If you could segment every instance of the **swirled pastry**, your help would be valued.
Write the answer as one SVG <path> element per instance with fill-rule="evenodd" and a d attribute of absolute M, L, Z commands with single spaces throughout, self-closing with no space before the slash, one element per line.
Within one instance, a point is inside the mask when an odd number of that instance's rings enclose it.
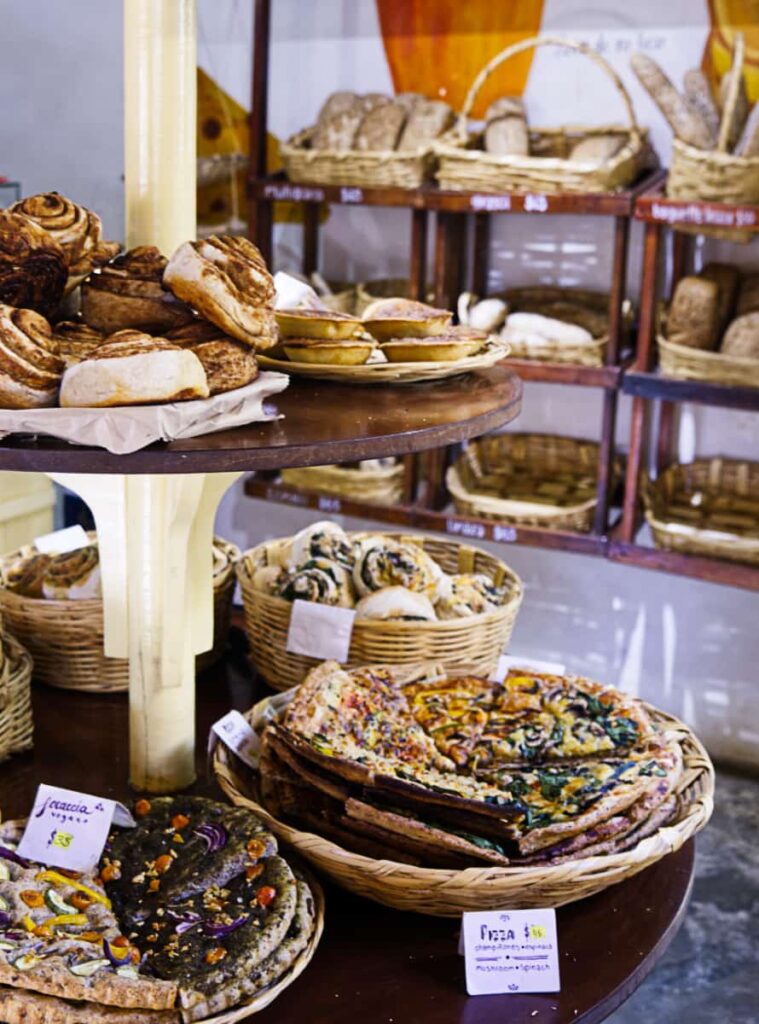
<path fill-rule="evenodd" d="M 132 249 L 118 257 L 103 269 L 92 274 L 82 285 L 82 315 L 87 324 L 108 334 L 124 329 L 137 329 L 153 334 L 159 334 L 192 322 L 193 315 L 189 307 L 163 288 L 163 275 L 168 261 L 155 246 L 141 246 Z"/>
<path fill-rule="evenodd" d="M 356 545 L 353 582 L 360 597 L 389 586 L 401 586 L 434 600 L 443 575 L 442 570 L 422 548 L 412 543 L 399 541 L 389 537 L 375 536 L 363 539 Z"/>
<path fill-rule="evenodd" d="M 442 593 L 435 605 L 439 619 L 452 619 L 494 611 L 503 604 L 508 590 L 504 587 L 497 587 L 487 575 L 480 573 L 458 574 L 446 577 L 441 586 Z"/>
<path fill-rule="evenodd" d="M 289 571 L 279 581 L 275 591 L 277 595 L 289 601 L 302 600 L 343 607 L 353 607 L 353 599 L 350 572 L 338 563 L 325 558 L 313 558 L 297 568 Z"/>
<path fill-rule="evenodd" d="M 64 252 L 68 271 L 68 290 L 74 287 L 97 266 L 101 266 L 116 256 L 120 247 L 118 243 L 103 241 L 102 236 L 102 222 L 99 216 L 54 191 L 26 197 L 12 205 L 11 210 L 22 214 L 36 222 L 60 245 Z"/>
<path fill-rule="evenodd" d="M 44 314 L 50 314 L 55 310 L 62 298 L 67 278 L 66 258 L 63 249 L 52 237 L 35 222 L 19 213 L 0 210 L 0 302 L 21 308 L 28 308 Z"/>
<path fill-rule="evenodd" d="M 0 408 L 20 409 L 45 407 L 53 405 L 57 396 L 64 364 L 56 353 L 50 325 L 44 317 L 30 309 L 19 309 L 0 304 Z"/>
<path fill-rule="evenodd" d="M 206 321 L 196 319 L 191 323 L 168 332 L 166 338 L 173 343 L 194 352 L 202 364 L 207 376 L 210 396 L 244 387 L 255 380 L 258 374 L 258 365 L 253 352 L 250 347 L 226 335 L 216 326 Z"/>
<path fill-rule="evenodd" d="M 51 559 L 50 555 L 38 552 L 30 547 L 21 549 L 17 556 L 2 568 L 2 586 L 8 590 L 25 597 L 36 598 L 43 598 L 43 581 Z"/>
<path fill-rule="evenodd" d="M 104 342 L 106 335 L 90 326 L 82 321 L 61 321 L 55 325 L 53 337 L 57 352 L 67 366 L 80 362 L 89 355 Z"/>
<path fill-rule="evenodd" d="M 178 297 L 193 307 L 204 317 L 219 327 L 226 333 L 258 350 L 268 349 L 277 343 L 277 330 L 273 312 L 274 288 L 273 280 L 257 247 L 244 238 L 236 236 L 211 236 L 206 239 L 183 243 L 171 256 L 164 274 L 164 284 Z"/>
<path fill-rule="evenodd" d="M 47 566 L 42 583 L 42 593 L 45 598 L 55 600 L 80 600 L 101 597 L 101 581 L 98 545 L 93 543 L 79 549 L 52 557 Z"/>
<path fill-rule="evenodd" d="M 252 579 L 252 584 L 254 590 L 273 595 L 279 595 L 280 590 L 285 584 L 289 577 L 289 571 L 284 567 L 277 565 L 268 565 L 258 568 L 254 573 Z"/>
<path fill-rule="evenodd" d="M 193 352 L 174 345 L 162 338 L 152 337 L 137 331 L 121 331 L 112 335 L 86 359 L 66 370 L 61 384 L 60 403 L 62 407 L 104 407 L 173 402 L 208 397 L 209 393 L 206 375 L 201 362 Z"/>
<path fill-rule="evenodd" d="M 292 538 L 287 556 L 288 563 L 296 567 L 316 558 L 325 558 L 338 563 L 352 570 L 355 562 L 352 543 L 341 527 L 336 523 L 329 521 L 319 521 L 301 530 Z"/>
<path fill-rule="evenodd" d="M 413 592 L 401 586 L 394 586 L 375 591 L 360 599 L 356 606 L 356 617 L 361 618 L 388 621 L 432 621 L 438 619 L 434 608 L 428 597 L 423 594 Z"/>

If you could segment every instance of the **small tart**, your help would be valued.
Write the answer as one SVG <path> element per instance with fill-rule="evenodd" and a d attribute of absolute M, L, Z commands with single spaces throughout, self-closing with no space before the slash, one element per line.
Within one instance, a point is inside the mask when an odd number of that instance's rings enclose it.
<path fill-rule="evenodd" d="M 352 315 L 336 311 L 304 309 L 277 309 L 275 315 L 281 338 L 337 340 L 346 340 L 352 338 L 361 332 L 361 320 Z"/>
<path fill-rule="evenodd" d="M 388 341 L 380 347 L 389 362 L 421 362 L 454 361 L 474 355 L 484 347 L 489 337 L 485 332 L 463 327 L 450 329 L 443 334 L 425 338 L 398 338 Z"/>
<path fill-rule="evenodd" d="M 308 338 L 288 339 L 283 343 L 285 353 L 291 362 L 353 366 L 366 363 L 374 348 L 374 343 L 369 340 L 319 340 Z"/>
<path fill-rule="evenodd" d="M 376 300 L 367 307 L 362 317 L 364 328 L 380 342 L 407 337 L 422 338 L 442 334 L 449 329 L 452 316 L 450 311 L 435 308 L 418 301 L 399 298 Z"/>

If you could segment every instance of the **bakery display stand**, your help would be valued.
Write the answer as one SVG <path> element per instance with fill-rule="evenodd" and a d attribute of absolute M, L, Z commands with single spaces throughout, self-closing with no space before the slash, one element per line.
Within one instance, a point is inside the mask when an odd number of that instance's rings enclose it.
<path fill-rule="evenodd" d="M 624 375 L 623 390 L 633 398 L 629 447 L 622 521 L 612 540 L 609 555 L 613 560 L 667 571 L 753 590 L 759 590 L 759 569 L 750 565 L 644 546 L 636 540 L 641 523 L 640 484 L 644 457 L 649 443 L 659 472 L 672 462 L 678 410 L 682 403 L 690 402 L 759 413 L 759 389 L 664 376 L 657 368 L 654 341 L 662 264 L 667 240 L 671 242 L 671 272 L 668 290 L 670 298 L 679 279 L 692 272 L 694 230 L 713 227 L 750 233 L 752 247 L 759 241 L 759 206 L 668 199 L 659 185 L 640 196 L 635 204 L 635 217 L 645 223 L 643 265 L 637 352 L 634 362 Z M 651 407 L 654 400 L 661 404 L 656 435 L 651 430 Z"/>

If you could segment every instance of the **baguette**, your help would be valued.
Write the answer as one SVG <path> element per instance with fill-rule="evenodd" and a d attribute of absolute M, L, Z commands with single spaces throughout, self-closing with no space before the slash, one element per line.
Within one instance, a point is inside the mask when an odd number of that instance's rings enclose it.
<path fill-rule="evenodd" d="M 725 108 L 730 92 L 734 74 L 738 71 L 739 77 L 736 99 L 729 121 L 727 133 L 727 152 L 733 152 L 738 143 L 748 119 L 749 113 L 749 104 L 744 77 L 739 69 L 731 68 L 723 77 L 720 84 L 720 101 L 725 117 Z"/>
<path fill-rule="evenodd" d="M 720 120 L 720 112 L 714 98 L 710 84 L 702 69 L 694 68 L 685 73 L 684 80 L 684 91 L 686 100 L 693 109 L 699 113 L 710 132 L 712 139 L 712 147 L 716 147 L 719 134 Z"/>
<path fill-rule="evenodd" d="M 702 117 L 678 91 L 658 64 L 649 57 L 641 53 L 634 53 L 631 59 L 631 65 L 640 82 L 657 105 L 678 139 L 696 148 L 707 150 L 713 148 L 714 142 L 708 126 Z"/>
<path fill-rule="evenodd" d="M 746 120 L 743 130 L 734 150 L 734 154 L 742 157 L 754 157 L 759 156 L 759 101 L 753 105 L 753 106 Z"/>

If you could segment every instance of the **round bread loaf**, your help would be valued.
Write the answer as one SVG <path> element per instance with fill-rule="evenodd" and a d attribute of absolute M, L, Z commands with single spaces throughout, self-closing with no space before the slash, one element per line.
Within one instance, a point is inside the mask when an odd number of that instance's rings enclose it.
<path fill-rule="evenodd" d="M 7 303 L 15 307 L 31 309 L 46 315 L 54 311 L 62 298 L 67 278 L 66 257 L 62 248 L 48 233 L 32 220 L 18 213 L 0 210 L 0 303 Z"/>
<path fill-rule="evenodd" d="M 721 349 L 722 353 L 733 356 L 759 359 L 759 311 L 754 311 L 743 315 L 734 319 L 728 328 L 722 340 Z"/>
<path fill-rule="evenodd" d="M 178 297 L 194 308 L 207 320 L 219 327 L 227 334 L 259 350 L 271 348 L 277 343 L 278 337 L 272 308 L 275 291 L 273 280 L 257 247 L 244 238 L 236 236 L 213 236 L 194 242 L 184 242 L 171 256 L 164 273 L 163 283 Z"/>
<path fill-rule="evenodd" d="M 209 391 L 206 375 L 201 362 L 192 351 L 180 348 L 163 338 L 152 337 L 137 331 L 126 330 L 112 335 L 87 358 L 66 370 L 61 384 L 60 403 L 62 407 L 110 407 L 173 402 L 208 397 Z"/>
<path fill-rule="evenodd" d="M 0 305 L 0 408 L 20 409 L 45 407 L 54 405 L 64 367 L 63 362 L 56 353 L 50 325 L 44 317 L 31 310 Z"/>

